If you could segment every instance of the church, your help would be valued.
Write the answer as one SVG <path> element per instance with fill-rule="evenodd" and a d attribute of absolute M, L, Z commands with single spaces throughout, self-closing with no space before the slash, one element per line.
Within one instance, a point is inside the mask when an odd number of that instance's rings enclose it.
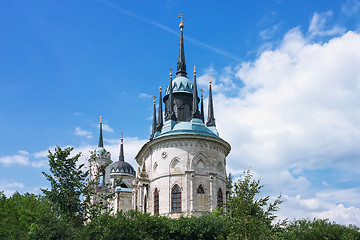
<path fill-rule="evenodd" d="M 231 181 L 226 172 L 226 158 L 231 149 L 230 144 L 221 138 L 216 128 L 210 77 L 208 95 L 208 112 L 206 122 L 204 114 L 203 91 L 198 97 L 195 66 L 193 73 L 193 82 L 188 78 L 186 67 L 183 34 L 183 16 L 181 13 L 179 53 L 176 74 L 174 79 L 170 68 L 169 85 L 163 89 L 160 87 L 158 106 L 154 103 L 152 133 L 149 141 L 145 143 L 136 155 L 135 159 L 139 166 L 136 171 L 124 158 L 124 144 L 122 135 L 118 161 L 112 161 L 110 154 L 104 147 L 103 141 L 102 122 L 100 117 L 100 132 L 98 148 L 91 153 L 90 164 L 90 178 L 94 180 L 96 176 L 101 175 L 101 179 L 96 187 L 92 202 L 101 201 L 101 196 L 105 194 L 114 193 L 113 197 L 103 204 L 107 204 L 113 212 L 135 210 L 152 214 L 157 214 L 177 218 L 181 216 L 195 216 L 207 211 L 212 211 L 224 203 L 231 190 Z"/>

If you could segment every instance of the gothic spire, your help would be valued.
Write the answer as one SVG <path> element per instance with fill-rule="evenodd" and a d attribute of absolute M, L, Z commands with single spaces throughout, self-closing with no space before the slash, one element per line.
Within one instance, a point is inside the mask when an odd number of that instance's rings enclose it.
<path fill-rule="evenodd" d="M 153 99 L 154 106 L 153 117 L 152 132 L 152 136 L 150 137 L 154 137 L 154 136 L 156 132 L 157 125 L 156 116 L 156 96 L 154 96 L 154 101 Z"/>
<path fill-rule="evenodd" d="M 187 74 L 186 71 L 185 55 L 184 50 L 183 33 L 184 24 L 183 23 L 183 19 L 185 19 L 185 17 L 183 17 L 183 14 L 180 14 L 179 19 L 180 17 L 181 21 L 179 25 L 180 29 L 180 40 L 179 51 L 179 55 L 177 65 L 177 71 L 176 76 L 182 76 L 186 77 Z"/>
<path fill-rule="evenodd" d="M 100 131 L 99 138 L 98 147 L 103 147 L 103 142 L 102 127 L 102 121 L 103 117 L 101 116 L 99 117 L 100 121 Z"/>
<path fill-rule="evenodd" d="M 167 115 L 165 119 L 166 121 L 168 120 L 172 120 L 176 121 L 176 117 L 174 111 L 173 100 L 173 96 L 172 79 L 172 68 L 170 68 L 170 78 L 169 91 L 168 104 L 169 109 L 167 113 Z"/>
<path fill-rule="evenodd" d="M 204 112 L 203 97 L 203 89 L 201 89 L 201 118 L 203 123 L 205 123 L 204 118 Z"/>
<path fill-rule="evenodd" d="M 209 86 L 209 91 L 208 108 L 208 120 L 207 118 L 206 126 L 215 126 L 214 110 L 213 107 L 212 93 L 211 84 L 211 77 L 210 75 Z"/>
<path fill-rule="evenodd" d="M 157 131 L 161 131 L 161 130 L 163 126 L 163 120 L 162 105 L 162 89 L 161 87 L 159 88 L 160 92 L 159 99 L 158 114 L 158 120 Z"/>
<path fill-rule="evenodd" d="M 198 100 L 197 89 L 196 74 L 196 70 L 194 65 L 194 79 L 193 92 L 193 96 L 192 113 L 192 118 L 201 118 L 201 116 L 199 112 L 198 105 Z"/>
<path fill-rule="evenodd" d="M 123 141 L 123 133 L 121 133 L 121 141 L 120 148 L 119 161 L 124 161 L 124 156 Z"/>

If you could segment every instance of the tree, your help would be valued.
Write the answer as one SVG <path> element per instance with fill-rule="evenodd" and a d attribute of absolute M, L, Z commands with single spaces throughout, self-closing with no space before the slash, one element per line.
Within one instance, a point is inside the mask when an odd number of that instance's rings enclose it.
<path fill-rule="evenodd" d="M 260 180 L 252 180 L 253 176 L 249 170 L 244 172 L 244 176 L 237 181 L 233 186 L 232 193 L 225 204 L 225 213 L 227 226 L 229 233 L 228 238 L 231 239 L 279 239 L 280 225 L 284 225 L 285 222 L 274 224 L 273 223 L 276 217 L 273 213 L 279 210 L 279 206 L 282 202 L 281 195 L 272 203 L 269 202 L 270 197 L 268 196 L 257 199 L 256 196 L 264 186 L 260 184 Z"/>
<path fill-rule="evenodd" d="M 82 224 L 85 219 L 85 205 L 82 200 L 83 194 L 87 187 L 86 182 L 89 172 L 83 170 L 84 164 L 77 165 L 81 154 L 79 153 L 72 157 L 70 157 L 71 152 L 74 148 L 70 147 L 64 149 L 64 150 L 57 146 L 54 153 L 49 150 L 49 155 L 48 155 L 50 170 L 51 174 L 43 173 L 47 180 L 50 181 L 51 186 L 51 190 L 45 189 L 41 189 L 45 195 L 46 198 L 54 204 L 54 209 L 59 215 L 71 220 L 74 224 Z"/>
<path fill-rule="evenodd" d="M 307 219 L 302 219 L 300 220 L 294 220 L 290 222 L 284 230 L 282 235 L 284 239 L 291 240 L 315 240 L 319 239 L 334 240 L 356 240 L 360 239 L 360 235 L 359 228 L 350 224 L 348 227 L 341 225 L 337 224 L 326 219 L 315 219 L 311 220 Z"/>
<path fill-rule="evenodd" d="M 26 239 L 27 234 L 29 231 L 31 226 L 35 224 L 40 217 L 50 214 L 50 204 L 43 196 L 26 193 L 22 195 L 17 192 L 15 192 L 12 196 L 8 198 L 0 191 L 0 239 Z"/>

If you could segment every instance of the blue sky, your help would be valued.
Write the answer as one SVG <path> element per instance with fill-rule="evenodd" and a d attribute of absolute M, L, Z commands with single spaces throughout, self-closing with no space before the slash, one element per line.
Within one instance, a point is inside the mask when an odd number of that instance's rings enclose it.
<path fill-rule="evenodd" d="M 207 89 L 207 80 L 212 76 L 217 127 L 220 135 L 232 145 L 232 151 L 228 157 L 228 171 L 238 178 L 243 170 L 251 168 L 256 177 L 261 177 L 265 193 L 275 196 L 281 193 L 285 201 L 278 215 L 291 218 L 314 217 L 329 218 L 340 223 L 360 225 L 360 183 L 357 171 L 360 166 L 360 33 L 360 0 L 309 1 L 285 0 L 228 1 L 224 4 L 217 1 L 117 1 L 110 0 L 86 1 L 14 1 L 0 0 L 0 190 L 11 195 L 14 191 L 39 193 L 47 184 L 41 172 L 49 170 L 46 161 L 47 150 L 57 146 L 74 146 L 76 151 L 83 151 L 85 162 L 89 151 L 97 145 L 99 115 L 104 117 L 104 134 L 106 148 L 112 152 L 113 160 L 117 158 L 120 133 L 124 131 L 126 160 L 138 169 L 133 159 L 142 144 L 149 140 L 152 111 L 152 95 L 157 94 L 159 86 L 165 87 L 168 82 L 169 67 L 176 68 L 179 41 L 178 14 L 184 13 L 185 54 L 189 77 L 195 64 L 197 69 L 199 88 Z"/>

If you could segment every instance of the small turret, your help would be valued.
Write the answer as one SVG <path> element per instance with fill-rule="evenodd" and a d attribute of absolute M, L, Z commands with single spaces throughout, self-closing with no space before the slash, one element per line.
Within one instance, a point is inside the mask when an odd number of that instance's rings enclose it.
<path fill-rule="evenodd" d="M 103 117 L 101 116 L 99 117 L 100 121 L 100 131 L 99 138 L 98 147 L 99 147 L 103 148 L 103 141 L 102 126 L 102 121 Z"/>
<path fill-rule="evenodd" d="M 152 129 L 152 133 L 151 137 L 152 139 L 155 135 L 157 128 L 156 113 L 156 99 L 155 101 L 156 96 L 154 96 L 154 100 L 153 101 L 154 104 L 153 109 L 154 107 L 153 114 L 153 118 Z"/>
<path fill-rule="evenodd" d="M 172 68 L 170 68 L 170 76 L 169 93 L 168 105 L 169 109 L 168 112 L 166 114 L 165 119 L 166 121 L 171 120 L 176 121 L 176 117 L 174 111 L 173 95 L 172 80 Z"/>
<path fill-rule="evenodd" d="M 204 111 L 203 96 L 203 91 L 205 90 L 201 89 L 201 118 L 203 123 L 205 123 L 204 118 Z"/>
<path fill-rule="evenodd" d="M 123 141 L 123 133 L 121 133 L 121 139 L 120 150 L 119 157 L 119 161 L 124 161 L 124 156 Z"/>
<path fill-rule="evenodd" d="M 162 105 L 162 89 L 160 86 L 159 90 L 160 90 L 159 98 L 158 115 L 158 120 L 157 131 L 161 131 L 161 130 L 163 126 L 163 120 Z"/>
<path fill-rule="evenodd" d="M 197 118 L 201 119 L 201 117 L 198 107 L 198 98 L 197 91 L 196 74 L 196 70 L 194 65 L 194 78 L 193 93 L 193 97 L 192 114 L 192 118 Z"/>
<path fill-rule="evenodd" d="M 208 108 L 208 118 L 206 124 L 207 127 L 214 126 L 215 126 L 215 121 L 213 105 L 212 95 L 211 82 L 212 84 L 211 80 L 211 76 L 210 75 L 209 86 L 209 91 Z"/>

